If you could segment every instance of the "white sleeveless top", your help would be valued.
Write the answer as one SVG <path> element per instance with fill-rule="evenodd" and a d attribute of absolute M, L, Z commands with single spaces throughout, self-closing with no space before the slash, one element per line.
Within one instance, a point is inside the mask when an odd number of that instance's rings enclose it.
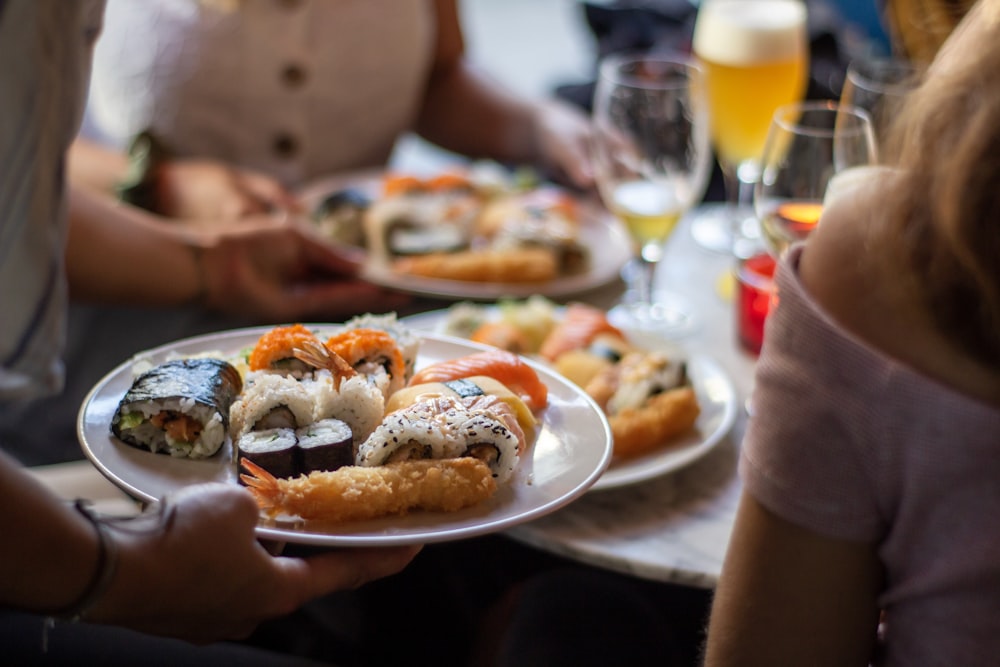
<path fill-rule="evenodd" d="M 437 23 L 429 0 L 108 0 L 104 32 L 97 43 L 85 134 L 123 148 L 134 134 L 150 128 L 178 155 L 211 157 L 269 173 L 290 187 L 339 170 L 384 165 L 398 136 L 413 126 L 433 59 Z"/>

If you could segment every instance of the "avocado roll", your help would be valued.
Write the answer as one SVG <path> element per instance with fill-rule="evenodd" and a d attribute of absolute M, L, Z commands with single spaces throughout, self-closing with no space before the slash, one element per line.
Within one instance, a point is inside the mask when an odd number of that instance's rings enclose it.
<path fill-rule="evenodd" d="M 198 358 L 168 361 L 138 376 L 119 404 L 112 419 L 111 428 L 113 434 L 127 444 L 156 453 L 165 453 L 175 457 L 202 458 L 214 455 L 224 443 L 229 423 L 229 413 L 232 404 L 242 389 L 242 378 L 233 365 L 219 359 Z"/>

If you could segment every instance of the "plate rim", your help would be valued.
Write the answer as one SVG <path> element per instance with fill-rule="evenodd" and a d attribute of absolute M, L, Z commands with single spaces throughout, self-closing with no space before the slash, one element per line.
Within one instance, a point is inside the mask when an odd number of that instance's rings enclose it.
<path fill-rule="evenodd" d="M 566 493 L 514 514 L 494 519 L 485 518 L 476 524 L 454 528 L 425 527 L 414 532 L 397 534 L 347 533 L 339 534 L 278 527 L 262 516 L 255 529 L 258 538 L 281 542 L 315 546 L 346 547 L 396 546 L 445 542 L 471 538 L 502 531 L 551 513 L 582 497 L 597 481 L 610 464 L 612 454 L 610 425 L 603 413 L 592 399 L 566 380 L 532 359 L 521 358 L 544 375 L 552 376 L 575 393 L 573 399 L 583 402 L 596 416 L 604 432 L 603 449 L 594 466 Z M 101 459 L 88 439 L 85 420 L 88 408 L 105 387 L 124 373 L 129 374 L 133 365 L 144 358 L 170 354 L 181 346 L 195 345 L 202 341 L 214 343 L 210 349 L 217 349 L 218 338 L 236 338 L 261 334 L 274 326 L 251 326 L 186 337 L 135 353 L 102 376 L 87 393 L 78 411 L 76 429 L 80 445 L 86 457 L 107 480 L 133 497 L 148 503 L 157 503 L 160 499 L 119 475 Z M 457 337 L 422 331 L 415 331 L 421 338 L 459 346 L 475 351 L 492 349 L 488 346 Z M 308 328 L 332 329 L 343 325 L 339 323 L 302 322 Z M 180 483 L 172 490 L 177 490 L 203 481 L 193 479 L 189 484 Z M 383 517 L 384 522 L 394 517 Z M 121 447 L 131 446 L 118 442 Z"/>

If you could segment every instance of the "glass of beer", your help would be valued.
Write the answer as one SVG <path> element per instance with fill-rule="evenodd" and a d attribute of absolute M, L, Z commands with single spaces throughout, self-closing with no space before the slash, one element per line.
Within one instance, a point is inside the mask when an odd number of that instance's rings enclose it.
<path fill-rule="evenodd" d="M 860 174 L 876 161 L 876 146 L 871 118 L 864 109 L 829 101 L 785 105 L 776 109 L 762 156 L 762 172 L 754 191 L 754 207 L 760 222 L 762 234 L 772 254 L 778 258 L 794 243 L 805 239 L 819 223 L 829 183 L 838 175 L 842 177 L 856 170 Z"/>
<path fill-rule="evenodd" d="M 690 330 L 694 319 L 675 295 L 653 292 L 655 270 L 664 253 L 665 245 L 684 213 L 703 197 L 712 162 L 708 131 L 708 121 L 699 69 L 682 56 L 645 54 L 618 54 L 606 57 L 600 64 L 593 108 L 594 139 L 593 153 L 596 182 L 604 204 L 626 227 L 634 244 L 635 260 L 626 275 L 631 285 L 625 301 L 610 312 L 611 321 L 641 330 L 651 330 L 666 336 L 678 336 Z"/>
<path fill-rule="evenodd" d="M 758 163 L 775 108 L 803 99 L 807 87 L 809 62 L 805 4 L 800 0 L 703 0 L 697 14 L 693 39 L 693 51 L 705 74 L 712 142 L 724 176 L 728 206 L 721 212 L 702 214 L 692 222 L 692 236 L 703 247 L 722 252 L 732 252 L 737 225 L 750 215 L 750 189 L 758 176 Z"/>

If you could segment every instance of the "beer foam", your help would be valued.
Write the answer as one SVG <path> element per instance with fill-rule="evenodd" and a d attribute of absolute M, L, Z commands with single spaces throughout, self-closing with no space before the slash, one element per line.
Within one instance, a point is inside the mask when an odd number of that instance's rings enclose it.
<path fill-rule="evenodd" d="M 700 7 L 693 38 L 693 50 L 700 58 L 720 64 L 747 65 L 786 60 L 805 54 L 805 40 L 806 7 L 799 0 L 706 0 Z"/>

